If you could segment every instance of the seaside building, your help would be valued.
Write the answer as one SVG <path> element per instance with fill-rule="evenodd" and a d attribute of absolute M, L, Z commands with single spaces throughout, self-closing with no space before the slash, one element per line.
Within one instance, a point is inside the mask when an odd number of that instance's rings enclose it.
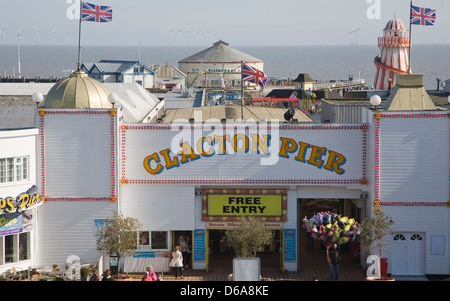
<path fill-rule="evenodd" d="M 153 65 L 149 66 L 155 71 L 155 88 L 159 89 L 168 90 L 180 90 L 186 87 L 186 80 L 187 76 L 180 70 L 176 66 L 160 65 Z"/>
<path fill-rule="evenodd" d="M 37 237 L 37 207 L 43 204 L 43 199 L 36 188 L 36 142 L 39 132 L 38 128 L 17 128 L 13 129 L 0 129 L 0 136 L 0 249 L 0 274 L 6 272 L 5 276 L 14 279 L 20 279 L 22 271 L 27 271 L 29 266 L 33 266 L 36 259 Z"/>
<path fill-rule="evenodd" d="M 150 263 L 158 271 L 168 272 L 168 259 L 165 255 L 172 250 L 180 236 L 191 237 L 193 249 L 189 265 L 194 269 L 207 270 L 217 267 L 217 258 L 228 254 L 220 241 L 225 229 L 238 226 L 238 215 L 258 216 L 272 229 L 276 239 L 263 255 L 279 262 L 279 269 L 297 272 L 299 256 L 308 256 L 304 251 L 304 236 L 301 219 L 321 210 L 329 210 L 361 220 L 382 208 L 391 217 L 395 233 L 386 256 L 389 261 L 389 273 L 417 275 L 449 273 L 450 261 L 445 255 L 449 249 L 448 219 L 449 165 L 441 163 L 449 161 L 449 112 L 430 107 L 423 95 L 420 76 L 406 75 L 397 80 L 397 92 L 392 94 L 381 111 L 365 110 L 360 123 L 344 124 L 316 124 L 296 110 L 296 122 L 280 121 L 284 109 L 256 107 L 245 107 L 244 124 L 241 120 L 240 106 L 224 106 L 167 110 L 156 122 L 148 123 L 123 121 L 125 108 L 116 102 L 111 108 L 55 109 L 43 104 L 38 113 L 37 126 L 40 130 L 37 147 L 38 188 L 47 201 L 38 210 L 38 264 L 54 264 L 75 253 L 83 262 L 96 263 L 102 254 L 104 267 L 109 264 L 109 255 L 96 252 L 95 229 L 116 210 L 140 220 L 143 224 L 136 256 L 124 259 L 124 272 L 140 272 Z M 427 105 L 393 108 L 398 101 L 420 102 Z M 431 218 L 435 221 L 431 226 L 427 220 Z M 248 205 L 239 201 L 248 198 Z"/>
<path fill-rule="evenodd" d="M 409 62 L 409 51 L 410 44 L 408 32 L 403 22 L 395 17 L 389 21 L 388 21 L 383 31 L 383 37 L 378 37 L 378 43 L 381 53 L 375 57 L 374 63 L 376 67 L 376 74 L 374 79 L 373 88 L 376 90 L 388 90 L 394 85 L 395 75 L 398 74 L 405 74 L 408 72 Z"/>
<path fill-rule="evenodd" d="M 262 60 L 252 56 L 234 48 L 230 47 L 228 43 L 221 41 L 216 42 L 210 47 L 183 59 L 178 62 L 178 66 L 181 71 L 187 75 L 187 87 L 212 87 L 220 88 L 224 86 L 231 88 L 233 87 L 237 88 L 240 87 L 241 77 L 241 61 L 259 70 L 264 71 L 264 63 Z"/>
<path fill-rule="evenodd" d="M 84 62 L 80 68 L 91 77 L 102 83 L 136 83 L 146 88 L 155 88 L 155 78 L 156 74 L 154 70 L 142 63 L 138 61 L 107 60 L 102 60 L 95 63 Z"/>
<path fill-rule="evenodd" d="M 262 270 L 270 268 L 265 262 L 276 262 L 276 268 L 288 271 L 299 271 L 299 257 L 308 257 L 302 219 L 321 211 L 329 210 L 361 221 L 378 210 L 384 210 L 392 220 L 395 233 L 384 256 L 388 259 L 388 272 L 393 275 L 450 275 L 450 261 L 449 205 L 450 185 L 450 116 L 448 111 L 434 107 L 423 87 L 422 76 L 410 74 L 397 75 L 396 84 L 387 100 L 377 109 L 362 108 L 359 122 L 345 123 L 316 123 L 296 109 L 293 119 L 285 120 L 286 108 L 223 106 L 176 109 L 166 109 L 163 102 L 137 84 L 101 83 L 78 70 L 69 77 L 55 84 L 35 112 L 35 125 L 33 129 L 0 131 L 4 140 L 19 136 L 24 142 L 4 141 L 10 148 L 0 148 L 0 175 L 12 173 L 7 160 L 27 157 L 31 177 L 18 183 L 0 183 L 0 197 L 15 196 L 28 191 L 34 184 L 45 203 L 34 209 L 30 234 L 23 234 L 22 241 L 30 239 L 31 253 L 30 257 L 19 257 L 21 233 L 0 233 L 2 253 L 0 272 L 16 266 L 64 266 L 71 255 L 78 256 L 82 263 L 97 264 L 104 269 L 115 266 L 112 254 L 99 253 L 96 248 L 96 233 L 115 210 L 138 219 L 144 225 L 137 235 L 138 253 L 123 260 L 123 272 L 142 272 L 148 264 L 153 265 L 155 271 L 168 272 L 168 255 L 182 235 L 192 240 L 192 254 L 186 257 L 191 268 L 206 271 L 219 267 L 218 260 L 231 255 L 220 241 L 226 230 L 239 225 L 238 217 L 244 215 L 259 217 L 273 233 L 275 240 L 263 253 Z M 6 164 L 6 170 L 2 169 L 2 158 Z"/>

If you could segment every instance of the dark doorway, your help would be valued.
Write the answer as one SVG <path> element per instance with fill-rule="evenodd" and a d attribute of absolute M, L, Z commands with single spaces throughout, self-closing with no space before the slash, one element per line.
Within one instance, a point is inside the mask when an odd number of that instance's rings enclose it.
<path fill-rule="evenodd" d="M 358 209 L 353 203 L 351 199 L 299 199 L 298 205 L 299 229 L 298 245 L 299 263 L 299 271 L 310 266 L 309 262 L 314 261 L 318 261 L 322 263 L 326 266 L 326 253 L 327 249 L 321 241 L 311 238 L 311 235 L 304 229 L 302 220 L 305 216 L 308 219 L 317 213 L 324 211 L 328 211 L 345 216 L 352 218 L 359 222 L 361 214 L 361 209 Z M 354 261 L 350 256 L 350 250 L 352 243 L 346 243 L 341 246 L 343 253 L 343 260 L 348 261 Z"/>
<path fill-rule="evenodd" d="M 209 230 L 209 271 L 222 271 L 232 273 L 233 258 L 235 257 L 235 253 L 233 249 L 226 246 L 224 242 L 225 230 L 222 229 L 218 230 Z M 270 270 L 280 270 L 281 263 L 280 252 L 281 245 L 280 230 L 272 230 L 274 235 L 273 241 L 271 245 L 265 247 L 264 251 L 256 253 L 260 259 L 261 265 L 261 269 L 265 271 Z"/>
<path fill-rule="evenodd" d="M 182 251 L 184 268 L 187 269 L 187 268 L 191 268 L 192 264 L 192 236 L 193 232 L 188 230 L 184 230 L 186 231 L 173 231 L 172 240 L 172 250 L 174 250 L 175 246 L 179 246 L 182 244 L 184 245 L 184 249 Z"/>

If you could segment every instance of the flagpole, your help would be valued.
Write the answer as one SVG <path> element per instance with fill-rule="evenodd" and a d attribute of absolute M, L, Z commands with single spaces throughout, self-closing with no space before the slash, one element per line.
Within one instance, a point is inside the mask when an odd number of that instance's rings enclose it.
<path fill-rule="evenodd" d="M 241 61 L 241 116 L 242 122 L 244 121 L 243 112 L 244 96 L 244 91 L 243 74 L 243 61 Z"/>
<path fill-rule="evenodd" d="M 80 0 L 80 8 L 79 23 L 79 27 L 78 48 L 78 57 L 77 66 L 79 72 L 81 69 L 81 33 L 82 15 L 82 4 L 83 4 L 82 0 Z"/>
<path fill-rule="evenodd" d="M 412 47 L 411 40 L 411 28 L 412 30 L 411 21 L 411 16 L 412 4 L 412 0 L 410 2 L 410 13 L 409 30 L 409 40 L 408 57 L 408 74 L 411 74 L 411 45 Z"/>

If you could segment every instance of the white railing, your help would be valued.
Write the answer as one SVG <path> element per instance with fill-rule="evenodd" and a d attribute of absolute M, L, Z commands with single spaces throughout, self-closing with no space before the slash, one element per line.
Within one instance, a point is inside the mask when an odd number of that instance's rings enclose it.
<path fill-rule="evenodd" d="M 344 88 L 349 86 L 360 85 L 366 84 L 364 79 L 356 79 L 358 80 L 346 81 L 326 82 L 322 82 L 314 83 L 313 86 L 314 89 L 317 90 L 325 89 L 330 88 Z"/>

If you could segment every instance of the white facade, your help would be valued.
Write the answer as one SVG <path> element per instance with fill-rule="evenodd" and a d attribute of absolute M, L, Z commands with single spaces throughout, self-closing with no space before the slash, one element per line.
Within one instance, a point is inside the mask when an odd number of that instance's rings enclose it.
<path fill-rule="evenodd" d="M 235 225 L 235 215 L 218 216 L 210 212 L 210 195 L 272 194 L 281 196 L 281 214 L 263 215 L 267 226 L 291 237 L 291 241 L 282 241 L 285 271 L 298 271 L 299 239 L 302 216 L 298 216 L 300 199 L 344 199 L 361 212 L 361 219 L 380 209 L 386 212 L 393 222 L 394 235 L 389 248 L 382 256 L 388 258 L 389 273 L 414 275 L 449 274 L 450 211 L 448 202 L 450 190 L 449 116 L 447 111 L 413 112 L 367 112 L 362 124 L 336 124 L 204 123 L 150 124 L 118 122 L 122 114 L 120 110 L 43 110 L 37 119 L 41 132 L 38 142 L 38 174 L 43 175 L 43 181 L 36 181 L 48 203 L 39 208 L 38 230 L 39 264 L 58 264 L 70 255 L 79 255 L 83 262 L 96 263 L 100 255 L 95 249 L 96 221 L 112 216 L 112 210 L 119 210 L 126 215 L 138 218 L 143 225 L 143 231 L 162 235 L 162 244 L 152 248 L 152 242 L 140 246 L 139 251 L 157 256 L 170 252 L 177 231 L 193 232 L 194 255 L 192 265 L 195 270 L 208 268 L 207 234 L 210 230 L 226 228 Z M 131 260 L 125 262 L 127 267 L 133 266 Z"/>
<path fill-rule="evenodd" d="M 209 230 L 227 228 L 234 224 L 236 215 L 225 218 L 205 215 L 205 199 L 212 189 L 216 194 L 225 189 L 229 195 L 265 193 L 271 194 L 277 191 L 285 196 L 282 215 L 274 216 L 265 216 L 264 220 L 268 228 L 294 232 L 295 245 L 281 245 L 293 257 L 285 258 L 284 269 L 292 271 L 297 271 L 298 232 L 299 228 L 298 198 L 353 198 L 359 207 L 360 194 L 366 188 L 366 158 L 362 154 L 366 152 L 364 143 L 368 129 L 362 125 L 288 125 L 276 124 L 260 127 L 255 124 L 234 123 L 225 125 L 214 123 L 201 125 L 180 124 L 162 125 L 123 124 L 120 128 L 120 157 L 125 159 L 120 164 L 119 208 L 125 214 L 137 217 L 144 222 L 144 229 L 162 231 L 187 230 L 204 233 Z M 193 269 L 205 269 L 208 265 L 205 259 L 199 259 L 194 255 Z M 194 234 L 193 245 L 199 245 Z"/>
<path fill-rule="evenodd" d="M 40 134 L 37 144 L 39 178 L 37 182 L 41 193 L 46 199 L 46 204 L 39 210 L 38 223 L 39 234 L 38 238 L 39 248 L 37 261 L 39 265 L 52 265 L 56 264 L 63 266 L 69 256 L 76 255 L 84 262 L 97 263 L 101 255 L 96 250 L 96 223 L 112 216 L 117 207 L 117 195 L 115 153 L 116 110 L 90 110 L 40 109 L 37 114 L 36 125 L 40 130 Z"/>
<path fill-rule="evenodd" d="M 449 126 L 450 116 L 448 112 L 430 111 L 419 112 L 379 112 L 369 114 L 369 123 L 373 129 L 371 137 L 371 155 L 373 162 L 371 189 L 371 198 L 372 202 L 367 204 L 368 214 L 374 210 L 382 209 L 391 219 L 394 233 L 390 245 L 382 256 L 388 258 L 388 272 L 397 275 L 449 274 L 450 262 L 448 255 L 450 248 L 450 211 L 449 194 L 450 190 L 449 145 Z"/>
<path fill-rule="evenodd" d="M 15 267 L 18 271 L 26 269 L 35 264 L 37 255 L 36 240 L 37 231 L 36 224 L 36 206 L 29 205 L 30 209 L 26 210 L 27 206 L 21 210 L 20 204 L 14 205 L 15 201 L 23 194 L 30 190 L 30 188 L 36 185 L 36 139 L 39 132 L 38 129 L 14 129 L 0 131 L 0 273 Z M 42 205 L 42 200 L 38 197 L 36 205 Z M 27 194 L 31 197 L 31 192 Z"/>

